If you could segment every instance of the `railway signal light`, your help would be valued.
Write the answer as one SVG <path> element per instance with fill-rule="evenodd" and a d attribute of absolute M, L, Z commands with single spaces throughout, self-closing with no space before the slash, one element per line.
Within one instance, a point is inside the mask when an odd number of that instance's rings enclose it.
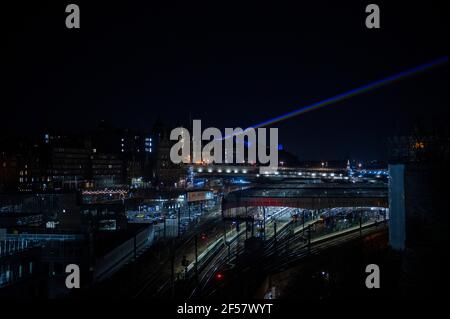
<path fill-rule="evenodd" d="M 224 276 L 221 272 L 218 272 L 215 276 L 216 279 L 220 281 L 221 280 L 225 277 Z"/>

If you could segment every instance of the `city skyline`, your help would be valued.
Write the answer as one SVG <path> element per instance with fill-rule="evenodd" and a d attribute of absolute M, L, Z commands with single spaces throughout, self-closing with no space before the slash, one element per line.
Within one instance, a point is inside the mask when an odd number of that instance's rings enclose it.
<path fill-rule="evenodd" d="M 244 8 L 228 31 L 224 31 L 219 22 L 226 22 L 226 10 L 210 17 L 186 5 L 173 11 L 157 5 L 141 5 L 137 17 L 133 7 L 105 6 L 83 3 L 83 27 L 79 30 L 66 30 L 58 7 L 44 2 L 31 6 L 24 12 L 15 7 L 10 11 L 15 19 L 6 39 L 10 48 L 6 74 L 11 81 L 11 90 L 7 90 L 4 117 L 9 119 L 2 127 L 7 131 L 65 128 L 75 130 L 80 126 L 94 128 L 97 121 L 104 119 L 120 127 L 148 129 L 153 121 L 162 120 L 173 126 L 199 118 L 209 126 L 221 127 L 246 127 L 396 73 L 445 55 L 448 50 L 446 41 L 448 29 L 438 7 L 403 6 L 386 3 L 388 13 L 382 16 L 382 23 L 389 27 L 378 30 L 368 30 L 361 27 L 363 20 L 355 13 L 365 7 L 327 4 L 330 8 L 325 11 L 313 4 L 296 7 L 285 17 L 276 11 L 268 25 L 264 24 L 269 8 L 263 7 L 257 16 Z M 374 92 L 342 102 L 333 109 L 325 109 L 279 124 L 280 140 L 300 158 L 314 159 L 354 157 L 366 159 L 386 158 L 385 140 L 394 135 L 409 135 L 417 125 L 428 130 L 445 128 L 442 118 L 448 117 L 448 96 L 444 93 L 448 83 L 448 68 L 444 66 Z M 399 15 L 412 22 L 420 16 L 421 25 L 410 23 L 407 33 L 405 20 L 397 20 Z M 174 27 L 190 20 L 189 15 L 197 22 L 181 29 Z M 244 18 L 248 15 L 257 19 L 254 26 Z M 211 22 L 209 29 L 200 29 L 198 24 Z M 257 25 L 265 25 L 265 29 L 255 30 Z M 181 16 L 177 13 L 183 9 L 187 11 Z M 22 114 L 17 111 L 26 108 L 27 112 Z"/>
<path fill-rule="evenodd" d="M 72 3 L 41 0 L 9 3 L 2 6 L 2 39 L 6 47 L 1 64 L 3 79 L 0 113 L 0 300 L 62 300 L 115 300 L 101 310 L 119 309 L 124 300 L 137 300 L 152 316 L 154 310 L 168 317 L 207 316 L 277 317 L 286 312 L 285 318 L 311 309 L 317 317 L 326 307 L 316 307 L 309 301 L 339 301 L 339 307 L 330 307 L 333 316 L 368 313 L 389 301 L 416 300 L 430 312 L 436 309 L 425 299 L 440 300 L 448 266 L 448 194 L 449 149 L 448 12 L 443 1 L 333 1 L 329 0 L 258 3 L 198 2 L 169 3 L 134 1 L 119 2 L 78 0 Z M 354 312 L 357 304 L 369 305 L 365 312 Z"/>

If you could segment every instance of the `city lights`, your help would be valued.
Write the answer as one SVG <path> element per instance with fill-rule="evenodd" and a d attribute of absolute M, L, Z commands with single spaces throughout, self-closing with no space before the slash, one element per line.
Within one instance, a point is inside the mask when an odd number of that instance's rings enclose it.
<path fill-rule="evenodd" d="M 448 256 L 448 167 L 450 142 L 448 124 L 448 13 L 443 2 L 382 2 L 361 4 L 351 1 L 299 1 L 250 4 L 245 1 L 220 3 L 123 1 L 118 4 L 90 1 L 68 4 L 12 1 L 3 9 L 5 54 L 2 72 L 6 85 L 1 95 L 0 156 L 0 302 L 5 299 L 4 318 L 20 309 L 7 301 L 16 300 L 35 315 L 64 314 L 42 300 L 93 300 L 105 316 L 122 308 L 153 317 L 175 318 L 277 318 L 321 316 L 339 317 L 375 315 L 376 310 L 392 315 L 391 304 L 401 306 L 402 317 L 408 317 L 407 310 L 422 306 L 429 316 L 446 313 L 446 299 L 439 286 L 446 287 L 446 263 Z M 315 306 L 316 299 L 324 303 L 339 301 L 337 307 Z M 76 306 L 64 310 L 80 309 L 85 317 L 92 312 Z M 131 308 L 121 300 L 137 300 Z M 37 300 L 43 311 L 27 302 Z M 357 304 L 366 308 L 357 312 Z"/>

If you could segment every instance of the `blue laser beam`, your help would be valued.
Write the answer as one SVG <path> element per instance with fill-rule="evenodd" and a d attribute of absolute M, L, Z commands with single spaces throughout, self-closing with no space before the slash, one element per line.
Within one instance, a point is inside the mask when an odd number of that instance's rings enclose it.
<path fill-rule="evenodd" d="M 386 77 L 348 91 L 303 107 L 257 124 L 248 127 L 244 132 L 250 129 L 254 129 L 274 124 L 310 111 L 318 109 L 328 105 L 342 101 L 354 96 L 382 87 L 399 80 L 412 76 L 430 69 L 439 66 L 448 62 L 448 56 L 444 56 L 425 63 Z M 225 136 L 224 139 L 234 136 L 239 135 L 239 133 L 234 135 Z"/>

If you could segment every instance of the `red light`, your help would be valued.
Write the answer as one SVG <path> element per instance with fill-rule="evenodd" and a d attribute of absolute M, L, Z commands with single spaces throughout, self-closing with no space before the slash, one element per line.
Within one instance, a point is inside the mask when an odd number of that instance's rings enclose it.
<path fill-rule="evenodd" d="M 223 274 L 219 273 L 216 274 L 216 279 L 220 280 L 223 279 Z"/>

